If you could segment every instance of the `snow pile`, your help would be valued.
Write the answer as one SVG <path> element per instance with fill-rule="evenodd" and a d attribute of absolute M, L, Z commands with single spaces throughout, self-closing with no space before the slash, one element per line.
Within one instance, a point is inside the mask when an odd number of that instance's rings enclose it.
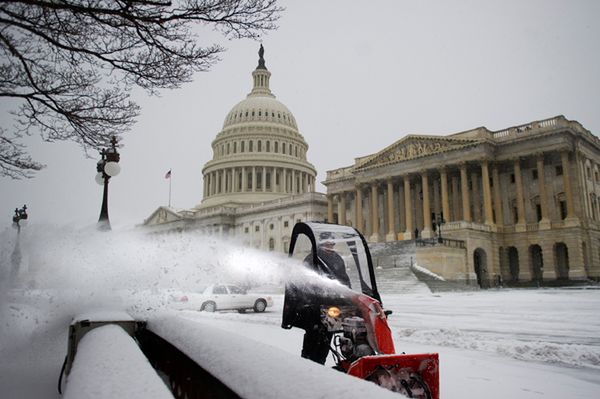
<path fill-rule="evenodd" d="M 426 275 L 434 279 L 441 281 L 446 281 L 444 277 L 441 276 L 436 274 L 425 268 L 420 266 L 415 262 L 411 267 L 414 270 L 421 273 Z"/>
<path fill-rule="evenodd" d="M 402 298 L 398 297 L 384 298 L 387 307 L 395 310 L 389 320 L 399 348 L 402 342 L 409 342 L 493 353 L 522 360 L 564 365 L 571 367 L 587 367 L 600 370 L 600 320 L 597 316 L 600 303 L 600 290 L 582 290 L 548 289 L 544 290 L 491 290 L 475 293 L 446 293 L 437 295 Z"/>
<path fill-rule="evenodd" d="M 470 350 L 492 352 L 522 360 L 563 364 L 580 367 L 595 367 L 600 369 L 600 348 L 587 345 L 530 341 L 526 343 L 514 339 L 514 337 L 506 337 L 496 334 L 490 336 L 477 332 L 462 331 L 458 329 L 442 329 L 435 330 L 400 329 L 397 333 L 398 342 L 406 341 L 451 347 Z"/>
<path fill-rule="evenodd" d="M 161 399 L 174 398 L 169 390 L 152 367 L 133 339 L 120 327 L 114 325 L 108 325 L 92 329 L 81 339 L 73 365 L 67 381 L 64 399 L 85 399 L 126 398 Z"/>
<path fill-rule="evenodd" d="M 174 345 L 206 370 L 226 384 L 242 398 L 251 399 L 342 398 L 348 399 L 381 398 L 399 399 L 399 395 L 366 381 L 352 377 L 297 356 L 291 356 L 286 352 L 263 343 L 245 338 L 241 335 L 215 327 L 207 320 L 198 319 L 193 321 L 174 316 L 161 316 L 149 320 L 148 328 Z"/>

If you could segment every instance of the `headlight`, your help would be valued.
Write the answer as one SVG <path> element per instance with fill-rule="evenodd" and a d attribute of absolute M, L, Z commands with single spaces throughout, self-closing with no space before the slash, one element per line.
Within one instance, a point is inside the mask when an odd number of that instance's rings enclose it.
<path fill-rule="evenodd" d="M 327 311 L 327 315 L 332 318 L 339 318 L 341 314 L 341 310 L 337 307 L 329 307 Z"/>

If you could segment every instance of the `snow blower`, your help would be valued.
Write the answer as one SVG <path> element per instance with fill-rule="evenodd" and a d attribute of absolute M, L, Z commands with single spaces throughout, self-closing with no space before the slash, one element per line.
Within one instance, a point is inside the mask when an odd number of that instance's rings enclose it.
<path fill-rule="evenodd" d="M 386 320 L 391 311 L 384 310 L 377 287 L 370 253 L 364 237 L 353 227 L 324 223 L 301 223 L 294 226 L 289 246 L 289 256 L 301 261 L 310 269 L 332 281 L 315 276 L 292 276 L 286 285 L 282 322 L 282 327 L 286 329 L 297 327 L 305 330 L 302 357 L 324 364 L 329 353 L 333 355 L 336 370 L 373 382 L 383 387 L 411 398 L 439 399 L 439 362 L 437 353 L 415 354 L 396 354 L 391 331 Z"/>

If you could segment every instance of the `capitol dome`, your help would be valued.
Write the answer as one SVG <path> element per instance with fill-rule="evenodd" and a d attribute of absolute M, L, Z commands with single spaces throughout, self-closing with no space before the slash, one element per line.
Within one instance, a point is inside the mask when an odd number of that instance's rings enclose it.
<path fill-rule="evenodd" d="M 269 82 L 271 75 L 265 65 L 264 50 L 261 44 L 259 52 L 259 64 L 252 73 L 253 88 L 246 98 L 235 105 L 226 116 L 221 130 L 212 142 L 213 156 L 212 160 L 206 163 L 203 169 L 204 189 L 203 198 L 200 208 L 227 204 L 237 205 L 258 203 L 313 191 L 315 186 L 316 170 L 306 159 L 308 145 L 300 133 L 295 119 L 291 111 L 277 99 L 270 89 Z"/>

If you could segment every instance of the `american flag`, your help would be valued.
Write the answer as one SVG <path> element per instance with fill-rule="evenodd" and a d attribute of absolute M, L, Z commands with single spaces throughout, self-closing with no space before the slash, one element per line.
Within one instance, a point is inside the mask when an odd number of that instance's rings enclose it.
<path fill-rule="evenodd" d="M 165 175 L 165 179 L 170 179 L 171 177 L 171 170 L 169 170 Z"/>

